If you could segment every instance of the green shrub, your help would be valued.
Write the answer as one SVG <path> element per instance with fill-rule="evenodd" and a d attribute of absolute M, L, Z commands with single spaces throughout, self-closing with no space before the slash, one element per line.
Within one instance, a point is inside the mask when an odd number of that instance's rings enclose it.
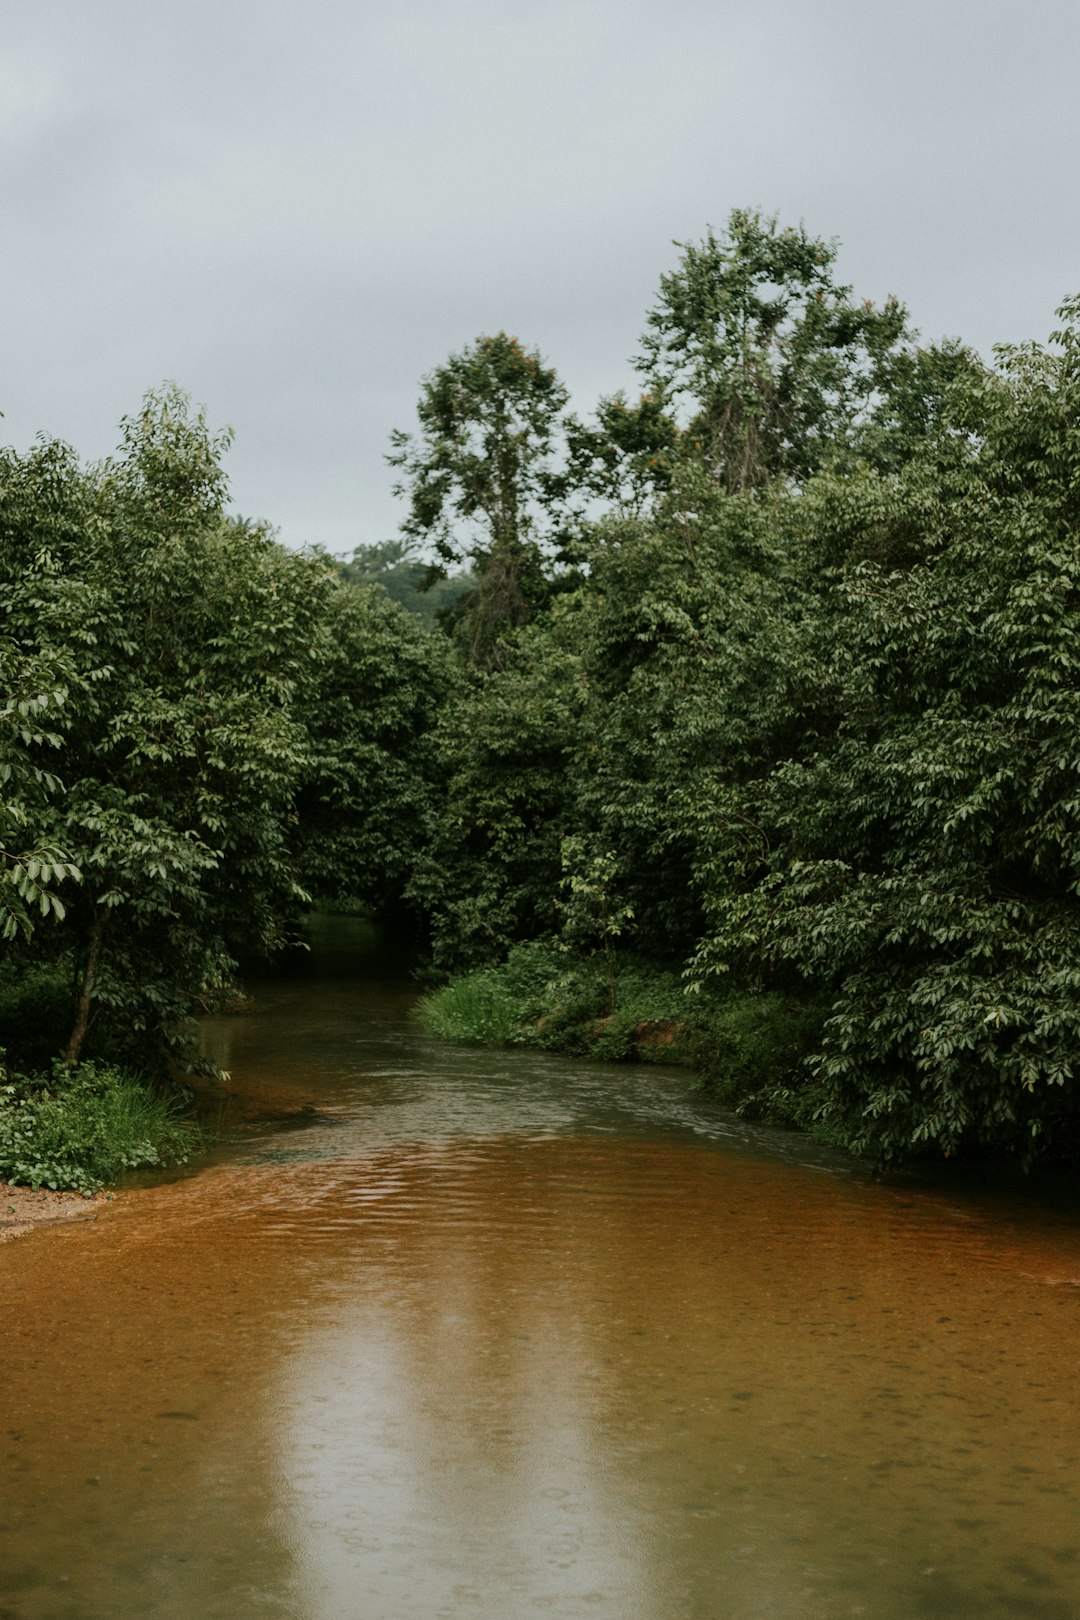
<path fill-rule="evenodd" d="M 821 1100 L 806 1068 L 805 1059 L 818 1048 L 829 1005 L 827 997 L 803 998 L 778 992 L 738 992 L 719 1000 L 704 1001 L 688 1021 L 686 1043 L 689 1057 L 702 1071 L 709 1090 L 739 1113 L 807 1131 L 820 1137 L 816 1115 Z"/>
<path fill-rule="evenodd" d="M 61 1035 L 70 1028 L 73 1016 L 72 974 L 70 961 L 44 962 L 15 958 L 0 959 L 0 1050 L 5 1050 L 12 1062 L 24 1069 L 33 1070 L 46 1067 L 62 1042 Z"/>
<path fill-rule="evenodd" d="M 517 945 L 503 963 L 463 975 L 422 998 L 417 1013 L 426 1030 L 440 1038 L 490 1046 L 531 1045 L 570 1051 L 585 1050 L 585 1030 L 603 1016 L 607 995 L 606 982 L 591 963 L 579 961 L 551 947 L 538 944 Z"/>
<path fill-rule="evenodd" d="M 526 1045 L 610 1060 L 649 1059 L 701 1062 L 704 1050 L 699 1035 L 706 1030 L 701 998 L 688 996 L 679 973 L 626 955 L 616 960 L 613 982 L 607 962 L 598 956 L 577 956 L 555 946 L 535 942 L 514 947 L 503 963 L 466 974 L 423 998 L 417 1012 L 426 1029 L 442 1038 L 488 1045 Z"/>
<path fill-rule="evenodd" d="M 116 1179 L 125 1169 L 185 1161 L 202 1142 L 202 1132 L 196 1123 L 182 1116 L 183 1105 L 178 1095 L 162 1095 L 148 1088 L 145 1082 L 118 1068 L 86 1062 L 70 1070 L 57 1063 L 48 1078 L 12 1075 L 0 1064 L 0 1176 L 15 1184 L 90 1192 Z"/>
<path fill-rule="evenodd" d="M 418 1010 L 420 1020 L 429 1033 L 443 1039 L 473 1044 L 497 1046 L 513 1044 L 518 1036 L 518 1016 L 515 1001 L 506 986 L 500 982 L 498 970 L 481 970 L 460 978 L 422 998 Z"/>

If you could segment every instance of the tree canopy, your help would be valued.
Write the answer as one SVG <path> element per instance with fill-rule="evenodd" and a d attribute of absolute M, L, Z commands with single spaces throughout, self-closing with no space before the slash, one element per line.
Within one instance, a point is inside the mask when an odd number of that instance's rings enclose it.
<path fill-rule="evenodd" d="M 12 685 L 2 718 L 4 931 L 15 949 L 63 964 L 73 987 L 61 1049 L 74 1062 L 90 1037 L 143 1061 L 163 1044 L 179 1049 L 185 1018 L 201 996 L 228 979 L 240 954 L 272 952 L 293 936 L 311 895 L 348 892 L 375 905 L 402 888 L 424 821 L 424 774 L 409 757 L 412 732 L 423 729 L 443 669 L 404 610 L 345 585 L 328 558 L 285 551 L 264 528 L 227 518 L 221 456 L 226 443 L 175 389 L 148 396 L 139 414 L 124 423 L 121 453 L 111 461 L 83 468 L 68 447 L 47 440 L 26 455 L 0 453 L 0 590 L 5 608 L 0 656 Z M 338 697 L 343 686 L 352 697 L 345 715 Z"/>
<path fill-rule="evenodd" d="M 573 897 L 603 895 L 604 916 L 619 918 L 618 948 L 682 968 L 690 995 L 755 994 L 772 1003 L 824 1009 L 812 1052 L 783 1087 L 838 1140 L 881 1157 L 995 1147 L 1023 1159 L 1075 1150 L 1078 1115 L 1074 1073 L 1080 1042 L 1077 829 L 1078 644 L 1080 344 L 1077 302 L 1066 304 L 1051 343 L 1001 351 L 991 367 L 957 343 L 918 348 L 895 300 L 876 310 L 833 281 L 835 247 L 740 212 L 722 237 L 709 233 L 662 282 L 639 362 L 651 392 L 640 406 L 606 401 L 584 440 L 595 493 L 606 463 L 609 499 L 589 527 L 587 573 L 511 644 L 498 676 L 472 686 L 444 747 L 457 826 L 425 891 L 444 965 L 496 959 L 528 937 L 573 939 L 561 856 L 571 850 Z M 605 452 L 602 425 L 634 424 Z"/>
<path fill-rule="evenodd" d="M 395 431 L 389 461 L 402 474 L 397 489 L 409 502 L 402 534 L 431 544 L 444 563 L 470 563 L 474 584 L 460 611 L 460 639 L 474 663 L 497 663 L 502 635 L 527 623 L 547 596 L 544 557 L 559 538 L 565 482 L 558 460 L 560 418 L 569 396 L 553 370 L 515 338 L 500 334 L 480 338 L 425 378 L 417 408 L 419 434 Z"/>

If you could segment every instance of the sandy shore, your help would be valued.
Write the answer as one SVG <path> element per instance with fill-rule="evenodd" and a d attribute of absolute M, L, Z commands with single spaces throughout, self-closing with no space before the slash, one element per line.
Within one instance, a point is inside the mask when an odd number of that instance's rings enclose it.
<path fill-rule="evenodd" d="M 71 1192 L 56 1192 L 45 1189 L 35 1191 L 25 1187 L 16 1187 L 0 1181 L 0 1243 L 19 1237 L 38 1226 L 49 1223 L 94 1217 L 107 1196 L 102 1193 L 87 1197 Z"/>

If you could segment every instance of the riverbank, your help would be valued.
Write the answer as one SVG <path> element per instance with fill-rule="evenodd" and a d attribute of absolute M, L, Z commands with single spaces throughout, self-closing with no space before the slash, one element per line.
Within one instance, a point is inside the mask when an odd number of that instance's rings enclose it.
<path fill-rule="evenodd" d="M 180 1092 L 160 1089 L 149 1079 L 105 1063 L 85 1062 L 70 1069 L 57 1061 L 49 1074 L 9 1074 L 0 1061 L 0 1173 L 18 1186 L 70 1193 L 74 1196 L 93 1194 L 116 1181 L 122 1172 L 139 1167 L 183 1163 L 205 1142 L 205 1135 Z"/>
<path fill-rule="evenodd" d="M 679 972 L 638 959 L 598 955 L 584 959 L 536 943 L 515 947 L 504 962 L 459 977 L 422 998 L 417 1014 L 424 1027 L 439 1038 L 490 1047 L 531 1047 L 602 1060 L 677 1063 L 696 1069 L 708 1091 L 740 1114 L 798 1130 L 832 1146 L 850 1146 L 846 1121 L 819 1117 L 820 1098 L 803 1060 L 815 1048 L 828 1007 L 824 999 L 767 992 L 689 993 Z"/>
<path fill-rule="evenodd" d="M 88 1195 L 16 1186 L 0 1181 L 0 1243 L 14 1240 L 42 1225 L 85 1219 L 96 1219 L 102 1205 L 115 1195 L 100 1193 Z"/>

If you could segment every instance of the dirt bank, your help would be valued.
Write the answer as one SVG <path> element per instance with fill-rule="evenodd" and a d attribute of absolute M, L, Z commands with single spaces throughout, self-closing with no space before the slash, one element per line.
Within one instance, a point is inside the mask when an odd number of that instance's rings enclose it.
<path fill-rule="evenodd" d="M 107 1195 L 99 1193 L 90 1197 L 71 1192 L 57 1192 L 46 1189 L 32 1190 L 28 1188 L 13 1186 L 0 1181 L 0 1243 L 16 1238 L 42 1224 L 95 1217 Z"/>

